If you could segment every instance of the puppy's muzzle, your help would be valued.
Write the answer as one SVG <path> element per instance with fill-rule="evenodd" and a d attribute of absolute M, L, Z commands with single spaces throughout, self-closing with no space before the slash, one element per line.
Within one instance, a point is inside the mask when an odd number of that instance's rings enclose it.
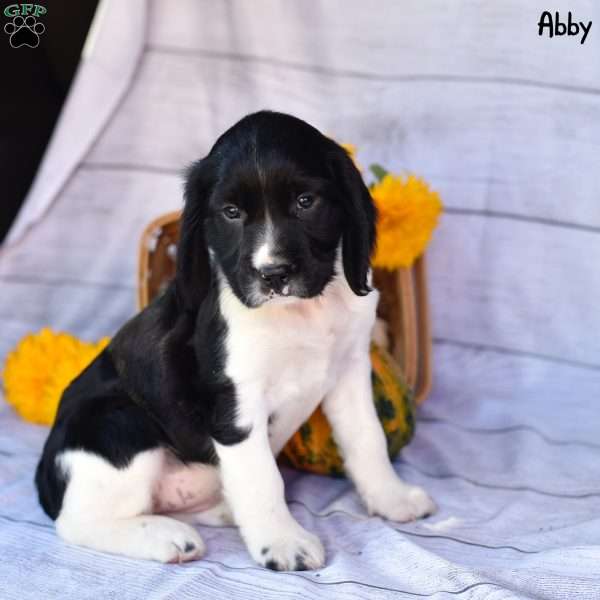
<path fill-rule="evenodd" d="M 277 263 L 263 266 L 258 271 L 260 278 L 267 287 L 277 293 L 282 293 L 285 287 L 289 284 L 291 276 L 297 271 L 297 267 L 293 264 L 287 263 Z"/>

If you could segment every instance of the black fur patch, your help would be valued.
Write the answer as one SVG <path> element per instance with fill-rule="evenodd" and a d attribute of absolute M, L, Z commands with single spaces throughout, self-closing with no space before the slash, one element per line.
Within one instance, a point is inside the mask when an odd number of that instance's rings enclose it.
<path fill-rule="evenodd" d="M 272 559 L 269 559 L 265 564 L 266 568 L 270 569 L 271 570 L 278 571 L 282 570 L 278 562 Z"/>
<path fill-rule="evenodd" d="M 306 565 L 305 561 L 305 557 L 301 554 L 296 554 L 295 558 L 296 562 L 294 570 L 298 571 L 307 570 L 308 568 Z"/>

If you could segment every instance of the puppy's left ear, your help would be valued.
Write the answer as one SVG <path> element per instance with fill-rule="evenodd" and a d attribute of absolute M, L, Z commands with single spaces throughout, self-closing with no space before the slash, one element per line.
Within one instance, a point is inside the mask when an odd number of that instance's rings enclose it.
<path fill-rule="evenodd" d="M 370 194 L 364 182 L 360 173 L 346 151 L 334 142 L 335 147 L 332 153 L 332 166 L 337 184 L 341 194 L 341 200 L 344 211 L 342 248 L 344 272 L 347 280 L 354 293 L 360 296 L 368 294 L 371 290 L 367 280 L 370 267 L 370 260 L 375 242 L 377 213 Z"/>
<path fill-rule="evenodd" d="M 178 300 L 182 309 L 189 312 L 195 312 L 208 292 L 211 284 L 211 269 L 204 229 L 204 222 L 207 213 L 208 203 L 215 181 L 215 172 L 213 161 L 210 156 L 194 163 L 187 169 L 184 195 L 185 203 L 181 222 L 180 239 L 177 252 L 177 258 L 175 282 Z"/>

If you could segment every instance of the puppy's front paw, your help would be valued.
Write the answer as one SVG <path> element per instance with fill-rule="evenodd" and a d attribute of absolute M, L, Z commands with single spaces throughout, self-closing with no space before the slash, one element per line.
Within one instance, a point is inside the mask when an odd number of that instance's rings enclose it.
<path fill-rule="evenodd" d="M 273 527 L 268 535 L 263 535 L 254 542 L 248 544 L 249 550 L 256 562 L 270 569 L 280 571 L 296 571 L 316 569 L 324 565 L 325 551 L 318 537 L 305 530 L 296 523 L 281 528 Z"/>
<path fill-rule="evenodd" d="M 436 505 L 422 487 L 415 486 L 411 486 L 398 482 L 385 490 L 369 498 L 367 502 L 369 513 L 379 515 L 393 521 L 400 522 L 406 522 L 429 516 L 435 513 L 437 509 Z"/>

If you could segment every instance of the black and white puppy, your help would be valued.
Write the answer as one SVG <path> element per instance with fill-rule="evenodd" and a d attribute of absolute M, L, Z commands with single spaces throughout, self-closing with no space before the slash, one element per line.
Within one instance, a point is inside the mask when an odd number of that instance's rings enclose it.
<path fill-rule="evenodd" d="M 276 570 L 313 569 L 324 564 L 324 549 L 318 538 L 299 525 L 285 504 L 283 482 L 274 457 L 320 402 L 331 424 L 348 472 L 369 512 L 397 521 L 408 521 L 434 512 L 435 505 L 421 488 L 406 485 L 396 474 L 389 461 L 384 436 L 372 400 L 369 343 L 379 294 L 369 287 L 371 253 L 375 232 L 375 210 L 369 193 L 346 151 L 305 122 L 283 113 L 261 112 L 245 117 L 218 139 L 208 155 L 188 169 L 176 278 L 161 296 L 121 328 L 107 348 L 66 390 L 36 473 L 40 504 L 55 521 L 58 534 L 67 541 L 103 551 L 167 562 L 193 560 L 204 552 L 204 543 L 191 524 L 236 524 L 254 560 Z"/>

